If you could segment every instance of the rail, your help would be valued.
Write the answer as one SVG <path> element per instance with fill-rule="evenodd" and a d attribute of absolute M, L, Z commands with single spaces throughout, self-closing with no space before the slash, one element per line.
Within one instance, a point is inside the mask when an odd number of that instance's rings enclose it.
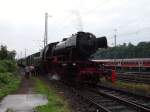
<path fill-rule="evenodd" d="M 117 73 L 117 79 L 125 82 L 132 82 L 139 83 L 150 84 L 150 75 L 146 75 L 142 74 L 144 75 L 140 74 L 133 74 L 121 73 Z"/>

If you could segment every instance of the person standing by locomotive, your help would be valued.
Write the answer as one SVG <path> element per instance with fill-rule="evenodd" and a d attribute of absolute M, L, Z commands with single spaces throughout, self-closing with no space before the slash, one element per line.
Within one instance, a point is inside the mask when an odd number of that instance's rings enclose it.
<path fill-rule="evenodd" d="M 30 75 L 30 76 L 34 76 L 35 75 L 34 71 L 35 73 L 35 68 L 32 64 L 30 67 L 29 65 Z"/>
<path fill-rule="evenodd" d="M 26 66 L 25 69 L 25 78 L 28 79 L 30 78 L 30 70 L 29 66 Z"/>

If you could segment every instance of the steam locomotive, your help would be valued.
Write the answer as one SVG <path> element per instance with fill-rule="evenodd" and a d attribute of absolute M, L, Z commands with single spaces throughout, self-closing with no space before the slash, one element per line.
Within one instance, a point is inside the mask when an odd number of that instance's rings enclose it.
<path fill-rule="evenodd" d="M 105 68 L 102 64 L 95 62 L 89 59 L 91 55 L 95 53 L 98 49 L 99 48 L 107 48 L 107 41 L 106 37 L 104 37 L 96 38 L 92 33 L 86 32 L 77 32 L 77 33 L 68 38 L 64 38 L 61 42 L 56 42 L 48 44 L 42 51 L 31 55 L 25 58 L 18 61 L 18 63 L 26 65 L 30 65 L 33 64 L 36 68 L 41 69 L 37 71 L 42 71 L 46 72 L 43 74 L 48 74 L 49 78 L 55 75 L 59 76 L 60 79 L 65 81 L 80 82 L 94 83 L 95 84 L 99 82 L 100 78 L 104 77 L 110 81 L 114 81 L 115 79 L 114 73 L 115 72 L 110 69 Z"/>

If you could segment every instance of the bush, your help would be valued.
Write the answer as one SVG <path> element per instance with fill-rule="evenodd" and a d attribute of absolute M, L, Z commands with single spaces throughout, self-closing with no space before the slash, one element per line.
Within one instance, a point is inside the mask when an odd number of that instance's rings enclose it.
<path fill-rule="evenodd" d="M 16 66 L 15 61 L 7 60 L 0 60 L 0 73 L 9 72 L 14 72 L 16 68 Z"/>
<path fill-rule="evenodd" d="M 9 84 L 14 77 L 12 74 L 13 73 L 9 73 L 5 72 L 7 73 L 0 73 L 0 89 L 2 86 L 3 85 Z"/>
<path fill-rule="evenodd" d="M 16 90 L 18 87 L 20 83 L 20 79 L 19 78 L 15 72 L 16 70 L 16 66 L 15 61 L 9 60 L 0 60 L 0 99 L 12 92 Z"/>
<path fill-rule="evenodd" d="M 5 73 L 0 73 L 0 99 L 5 96 L 14 91 L 17 89 L 20 83 L 20 81 L 18 77 L 12 73 L 7 72 Z"/>

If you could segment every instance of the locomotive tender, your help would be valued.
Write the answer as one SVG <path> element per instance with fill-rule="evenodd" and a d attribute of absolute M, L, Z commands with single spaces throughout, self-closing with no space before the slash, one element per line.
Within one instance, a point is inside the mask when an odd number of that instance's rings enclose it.
<path fill-rule="evenodd" d="M 103 65 L 90 60 L 89 61 L 90 56 L 96 52 L 98 48 L 107 48 L 107 41 L 106 37 L 104 37 L 96 38 L 92 33 L 86 32 L 77 32 L 77 33 L 68 38 L 64 38 L 61 42 L 57 42 L 48 44 L 39 54 L 39 52 L 31 55 L 26 58 L 25 59 L 28 65 L 32 64 L 37 67 L 41 69 L 42 67 L 42 71 L 46 72 L 50 77 L 57 74 L 60 78 L 61 80 L 79 82 L 98 83 L 100 78 L 103 77 L 112 81 L 114 81 L 115 77 L 111 73 L 115 72 L 110 69 L 105 69 Z"/>

